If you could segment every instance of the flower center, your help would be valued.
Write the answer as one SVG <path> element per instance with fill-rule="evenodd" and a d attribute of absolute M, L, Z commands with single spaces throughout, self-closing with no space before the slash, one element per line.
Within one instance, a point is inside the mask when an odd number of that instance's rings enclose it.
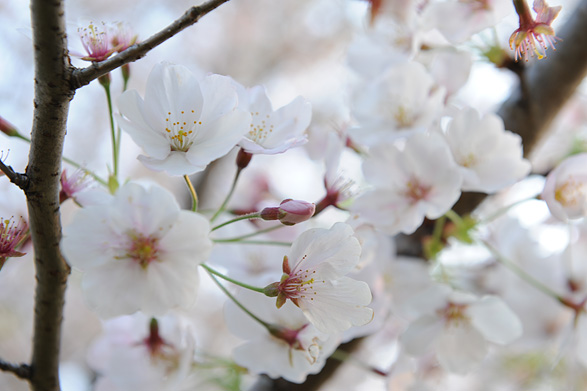
<path fill-rule="evenodd" d="M 129 236 L 132 241 L 131 245 L 127 254 L 127 257 L 138 263 L 142 268 L 146 269 L 151 262 L 158 260 L 158 238 L 145 236 L 141 234 L 131 233 Z"/>
<path fill-rule="evenodd" d="M 406 185 L 407 188 L 405 192 L 405 196 L 409 199 L 411 204 L 413 204 L 427 197 L 432 187 L 423 185 L 416 179 L 410 179 Z"/>
<path fill-rule="evenodd" d="M 399 106 L 394 113 L 394 118 L 396 121 L 398 128 L 408 128 L 412 126 L 414 122 L 414 117 L 410 110 L 403 106 Z"/>
<path fill-rule="evenodd" d="M 585 196 L 584 185 L 570 177 L 568 181 L 564 182 L 562 185 L 557 187 L 555 193 L 555 199 L 561 204 L 566 207 L 571 207 L 575 206 L 584 199 Z"/>
<path fill-rule="evenodd" d="M 458 304 L 450 302 L 443 308 L 438 310 L 439 316 L 445 319 L 447 325 L 452 324 L 457 325 L 461 322 L 465 322 L 469 319 L 465 312 L 467 305 L 463 304 Z"/>
<path fill-rule="evenodd" d="M 187 152 L 194 141 L 195 135 L 196 137 L 198 127 L 202 125 L 202 123 L 199 119 L 195 111 L 191 110 L 187 112 L 182 110 L 178 115 L 174 115 L 170 112 L 167 113 L 165 131 L 170 143 L 172 151 L 176 151 Z"/>
<path fill-rule="evenodd" d="M 259 144 L 265 141 L 268 135 L 273 132 L 274 128 L 274 124 L 266 123 L 270 120 L 271 114 L 266 114 L 263 119 L 259 112 L 251 112 L 252 118 L 252 122 L 250 125 L 250 129 L 247 137 L 251 140 Z"/>

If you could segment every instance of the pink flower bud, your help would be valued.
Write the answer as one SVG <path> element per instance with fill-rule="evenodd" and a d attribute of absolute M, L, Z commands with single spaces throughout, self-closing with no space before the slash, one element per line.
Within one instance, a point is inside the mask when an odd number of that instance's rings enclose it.
<path fill-rule="evenodd" d="M 293 225 L 310 219 L 314 215 L 315 211 L 315 204 L 304 201 L 298 200 L 287 199 L 281 202 L 279 209 L 284 215 L 279 218 L 280 222 L 286 225 Z"/>
<path fill-rule="evenodd" d="M 10 137 L 13 137 L 19 135 L 19 134 L 16 128 L 2 117 L 0 117 L 0 131 Z"/>
<path fill-rule="evenodd" d="M 293 225 L 308 220 L 314 215 L 316 207 L 313 203 L 299 200 L 285 199 L 287 200 L 282 201 L 279 207 L 272 207 L 264 208 L 260 213 L 260 218 L 264 220 L 278 220 L 285 225 Z"/>

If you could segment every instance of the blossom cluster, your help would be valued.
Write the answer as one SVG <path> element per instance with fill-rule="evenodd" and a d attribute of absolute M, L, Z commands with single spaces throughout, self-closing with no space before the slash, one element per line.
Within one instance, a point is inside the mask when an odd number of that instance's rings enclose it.
<path fill-rule="evenodd" d="M 385 378 L 387 389 L 405 372 L 412 372 L 410 390 L 442 373 L 466 376 L 501 353 L 500 348 L 540 332 L 532 329 L 536 314 L 526 315 L 536 290 L 555 299 L 551 306 L 574 310 L 573 329 L 577 362 L 587 363 L 584 266 L 576 264 L 583 256 L 586 229 L 581 224 L 587 213 L 587 156 L 584 152 L 564 159 L 546 177 L 541 194 L 529 197 L 571 231 L 561 264 L 552 273 L 548 266 L 524 265 L 529 259 L 543 261 L 545 256 L 512 220 L 495 218 L 491 213 L 507 199 L 512 186 L 528 180 L 532 167 L 523 150 L 522 139 L 496 115 L 460 97 L 474 63 L 473 55 L 460 45 L 514 11 L 506 0 L 426 1 L 373 0 L 369 24 L 359 28 L 347 49 L 345 69 L 348 76 L 344 125 L 335 130 L 322 125 L 310 101 L 300 95 L 276 109 L 266 86 L 246 87 L 229 76 L 216 74 L 198 75 L 183 65 L 161 62 L 153 67 L 142 92 L 127 90 L 115 97 L 116 109 L 111 119 L 142 151 L 136 158 L 144 167 L 186 182 L 193 201 L 191 210 L 183 208 L 176 196 L 157 182 L 129 179 L 119 185 L 116 172 L 105 181 L 87 169 L 61 174 L 60 202 L 75 210 L 64 227 L 60 250 L 73 270 L 72 292 L 79 293 L 99 325 L 85 359 L 95 381 L 94 390 L 190 390 L 208 386 L 212 366 L 239 379 L 244 372 L 302 384 L 309 375 L 320 373 L 331 355 L 340 358 L 339 344 L 369 335 L 393 362 L 384 370 L 374 354 L 362 367 Z M 265 177 L 273 159 L 308 154 L 326 167 L 323 174 L 301 172 L 311 187 L 317 175 L 323 181 L 325 196 L 314 203 L 284 196 Z M 550 26 L 560 9 L 535 0 L 536 21 L 519 13 L 520 27 L 510 38 L 515 60 L 535 54 L 541 59 L 556 40 Z M 81 31 L 87 61 L 100 62 L 136 43 L 136 37 L 121 23 L 116 30 L 95 22 Z M 0 268 L 8 258 L 25 255 L 21 247 L 28 234 L 26 224 L 2 219 Z M 465 192 L 498 194 L 478 216 L 458 216 L 452 209 Z M 518 297 L 512 287 L 520 285 L 497 264 L 507 265 L 535 289 Z M 541 323 L 559 331 L 559 313 L 541 314 Z M 351 178 L 342 166 L 350 154 L 359 174 Z M 400 247 L 406 234 L 417 238 L 417 251 Z M 278 174 L 286 182 L 303 169 L 301 164 Z M 235 176 L 224 200 L 217 198 L 231 174 Z M 190 176 L 206 172 L 199 186 L 192 186 Z M 552 279 L 553 291 L 539 281 Z M 212 187 L 214 196 L 197 197 Z"/>

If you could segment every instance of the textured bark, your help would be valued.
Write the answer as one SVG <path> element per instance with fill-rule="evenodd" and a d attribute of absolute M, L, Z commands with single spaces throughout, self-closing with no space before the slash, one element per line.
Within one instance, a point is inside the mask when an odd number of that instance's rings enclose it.
<path fill-rule="evenodd" d="M 28 184 L 26 191 L 30 230 L 34 249 L 37 286 L 35 296 L 34 333 L 31 363 L 31 388 L 36 391 L 56 391 L 60 389 L 58 376 L 61 327 L 63 315 L 64 297 L 69 269 L 60 252 L 61 226 L 58 194 L 62 152 L 69 106 L 73 93 L 69 86 L 70 72 L 64 18 L 64 9 L 62 0 L 31 0 L 31 11 L 33 37 L 35 77 L 34 116 L 31 135 L 32 139 L 27 170 Z"/>

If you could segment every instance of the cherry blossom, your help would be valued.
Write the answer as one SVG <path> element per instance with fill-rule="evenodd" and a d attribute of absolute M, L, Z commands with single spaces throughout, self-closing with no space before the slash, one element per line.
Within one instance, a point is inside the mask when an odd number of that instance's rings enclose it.
<path fill-rule="evenodd" d="M 87 61 L 97 62 L 104 61 L 114 53 L 117 49 L 112 43 L 109 36 L 109 30 L 105 23 L 97 23 L 92 22 L 86 27 L 80 27 L 78 30 L 83 46 L 87 53 L 87 55 L 80 58 Z"/>
<path fill-rule="evenodd" d="M 463 178 L 462 190 L 492 193 L 512 184 L 526 176 L 530 171 L 531 165 L 523 156 L 521 137 L 504 129 L 503 120 L 494 114 L 487 114 L 481 118 L 478 112 L 473 109 L 465 109 L 454 116 L 447 128 L 445 135 L 456 162 L 460 167 Z"/>
<path fill-rule="evenodd" d="M 253 154 L 275 154 L 284 152 L 288 149 L 302 145 L 308 141 L 305 132 L 310 123 L 312 112 L 310 103 L 302 97 L 298 97 L 288 104 L 274 111 L 266 90 L 262 85 L 247 89 L 237 84 L 237 90 L 239 94 L 239 108 L 251 112 L 251 122 L 247 132 L 239 144 L 246 152 Z"/>
<path fill-rule="evenodd" d="M 193 360 L 195 341 L 187 321 L 179 316 L 171 314 L 159 319 L 150 319 L 141 312 L 131 316 L 124 316 L 108 320 L 104 325 L 104 331 L 94 342 L 88 351 L 88 361 L 91 367 L 99 373 L 95 390 L 100 391 L 124 391 L 131 390 L 174 391 L 195 389 L 194 379 L 189 376 Z"/>
<path fill-rule="evenodd" d="M 519 17 L 519 28 L 514 31 L 510 37 L 510 48 L 515 51 L 515 61 L 523 57 L 526 62 L 530 57 L 536 55 L 538 59 L 546 58 L 546 51 L 550 45 L 555 51 L 555 42 L 560 39 L 556 36 L 551 24 L 558 15 L 563 6 L 549 7 L 545 0 L 534 0 L 533 8 L 537 15 L 535 20 L 533 19 L 527 4 L 525 0 L 518 0 L 513 2 Z"/>
<path fill-rule="evenodd" d="M 486 296 L 478 298 L 470 294 L 454 291 L 450 287 L 437 285 L 431 288 L 413 298 L 411 304 L 415 310 L 420 311 L 420 317 L 412 323 L 402 335 L 400 341 L 409 355 L 420 356 L 433 347 L 440 365 L 449 372 L 464 374 L 481 362 L 488 352 L 488 342 L 503 345 L 511 343 L 522 334 L 522 328 L 520 320 L 502 300 L 495 296 Z"/>
<path fill-rule="evenodd" d="M 15 249 L 20 245 L 21 245 L 28 232 L 28 226 L 22 217 L 16 223 L 13 218 L 8 219 L 0 218 L 0 268 L 4 263 L 5 259 L 9 257 L 20 257 L 26 254 Z"/>
<path fill-rule="evenodd" d="M 507 16 L 511 9 L 511 2 L 507 0 L 471 0 L 465 1 L 460 0 L 456 1 L 432 2 L 425 8 L 423 19 L 423 24 L 430 28 L 437 28 L 447 40 L 454 44 L 463 43 L 474 34 L 488 27 L 493 26 L 502 19 Z"/>
<path fill-rule="evenodd" d="M 116 116 L 119 124 L 145 152 L 149 156 L 139 155 L 139 160 L 148 167 L 155 170 L 164 170 L 173 175 L 188 175 L 201 171 L 212 161 L 228 153 L 242 138 L 251 122 L 250 114 L 237 109 L 238 101 L 235 89 L 230 78 L 218 75 L 209 75 L 200 81 L 184 66 L 161 63 L 154 67 L 149 77 L 144 100 L 134 90 L 126 92 L 118 98 L 118 104 L 121 114 Z"/>
<path fill-rule="evenodd" d="M 329 229 L 310 229 L 301 234 L 292 245 L 289 256 L 284 257 L 282 281 L 269 285 L 277 298 L 277 307 L 281 308 L 288 299 L 300 308 L 313 325 L 322 332 L 333 333 L 345 330 L 352 326 L 359 326 L 369 323 L 373 317 L 373 310 L 367 306 L 371 301 L 371 294 L 368 284 L 345 276 L 359 263 L 361 247 L 350 225 L 338 223 Z M 291 258 L 293 266 L 289 265 Z"/>
<path fill-rule="evenodd" d="M 61 188 L 59 196 L 61 203 L 70 198 L 76 199 L 74 200 L 78 203 L 77 197 L 80 193 L 85 191 L 89 189 L 93 184 L 92 180 L 87 176 L 89 176 L 86 170 L 80 169 L 76 170 L 73 174 L 69 175 L 67 174 L 67 170 L 63 169 L 60 179 Z"/>
<path fill-rule="evenodd" d="M 444 106 L 443 101 L 445 94 L 444 89 L 436 84 L 434 80 L 422 64 L 415 62 L 406 62 L 391 69 L 375 82 L 363 87 L 357 91 L 353 98 L 353 114 L 360 123 L 360 128 L 350 134 L 356 140 L 367 145 L 375 145 L 383 141 L 396 139 L 402 132 L 404 137 L 407 131 L 424 131 L 436 120 Z"/>
<path fill-rule="evenodd" d="M 208 236 L 210 229 L 208 220 L 197 213 L 180 210 L 172 194 L 160 187 L 145 188 L 129 182 L 120 188 L 110 202 L 86 207 L 78 211 L 71 224 L 65 227 L 62 249 L 69 264 L 83 271 L 82 287 L 88 305 L 103 317 L 131 314 L 141 309 L 148 314 L 159 315 L 174 307 L 188 308 L 194 303 L 198 285 L 198 264 L 206 259 L 211 249 L 211 242 Z"/>
<path fill-rule="evenodd" d="M 232 302 L 227 302 L 224 313 L 227 326 L 232 333 L 247 341 L 233 350 L 233 358 L 236 363 L 246 368 L 253 374 L 265 374 L 273 378 L 282 377 L 290 382 L 303 383 L 308 375 L 320 372 L 324 365 L 327 357 L 338 347 L 339 337 L 321 332 L 309 322 L 299 309 L 288 303 L 278 310 L 271 300 L 249 291 L 239 292 L 236 297 L 245 307 L 262 320 L 270 324 L 271 332 L 254 320 Z"/>
<path fill-rule="evenodd" d="M 587 154 L 583 153 L 578 155 L 572 156 L 564 160 L 553 170 L 548 174 L 541 197 L 547 204 L 552 215 L 560 220 L 565 222 L 569 220 L 581 218 L 587 216 L 587 173 L 584 171 L 587 164 Z"/>
<path fill-rule="evenodd" d="M 366 180 L 372 185 L 373 189 L 359 196 L 351 208 L 363 220 L 389 234 L 405 233 L 410 234 L 418 228 L 426 217 L 430 219 L 437 219 L 448 211 L 460 197 L 462 180 L 462 176 L 444 139 L 437 133 L 416 134 L 406 140 L 403 150 L 393 144 L 382 144 L 371 149 L 369 157 L 364 161 L 363 168 Z"/>

